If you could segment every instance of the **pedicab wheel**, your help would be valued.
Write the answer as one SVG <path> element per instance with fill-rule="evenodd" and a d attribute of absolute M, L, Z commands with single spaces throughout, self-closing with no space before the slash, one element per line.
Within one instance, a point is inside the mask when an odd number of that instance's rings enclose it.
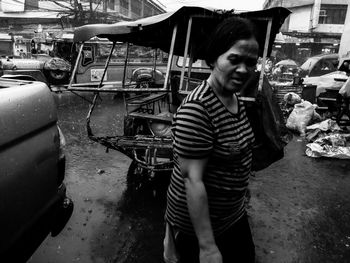
<path fill-rule="evenodd" d="M 127 174 L 127 185 L 128 189 L 133 191 L 137 191 L 141 189 L 145 188 L 148 182 L 147 174 L 145 170 L 141 167 L 138 164 L 135 160 L 133 160 L 130 165 Z"/>
<path fill-rule="evenodd" d="M 137 162 L 133 160 L 130 165 L 128 170 L 127 177 L 127 189 L 130 193 L 137 194 L 141 194 L 139 193 L 150 195 L 154 197 L 161 197 L 166 195 L 167 190 L 170 180 L 171 171 L 151 172 L 146 169 L 139 166 Z"/>
<path fill-rule="evenodd" d="M 69 198 L 65 197 L 59 205 L 59 206 L 55 215 L 51 228 L 51 235 L 52 237 L 56 237 L 64 228 L 69 220 L 72 214 L 74 209 L 74 205 L 73 201 Z"/>

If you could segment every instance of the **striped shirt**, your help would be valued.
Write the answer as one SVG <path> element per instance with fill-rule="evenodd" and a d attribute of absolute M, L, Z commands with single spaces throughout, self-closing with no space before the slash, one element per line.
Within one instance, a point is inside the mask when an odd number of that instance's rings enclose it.
<path fill-rule="evenodd" d="M 252 152 L 251 148 L 254 141 L 254 136 L 248 120 L 243 102 L 238 95 L 238 111 L 235 115 L 229 111 L 218 98 L 206 81 L 200 85 L 185 98 L 174 117 L 172 128 L 174 160 L 174 167 L 167 195 L 167 206 L 165 217 L 170 224 L 187 234 L 194 235 L 194 231 L 187 207 L 185 187 L 179 164 L 178 157 L 193 159 L 200 158 L 209 158 L 203 179 L 204 184 L 207 192 L 211 223 L 215 235 L 219 235 L 235 223 L 245 213 L 244 200 L 251 169 Z"/>

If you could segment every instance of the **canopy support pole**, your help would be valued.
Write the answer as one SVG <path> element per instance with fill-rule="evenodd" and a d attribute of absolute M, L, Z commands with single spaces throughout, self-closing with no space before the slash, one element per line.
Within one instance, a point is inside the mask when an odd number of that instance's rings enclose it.
<path fill-rule="evenodd" d="M 104 78 L 107 72 L 107 68 L 108 68 L 111 58 L 113 54 L 114 49 L 116 44 L 116 41 L 114 41 L 112 45 L 110 53 L 106 61 L 103 73 L 99 84 L 98 88 L 101 88 L 103 85 Z"/>
<path fill-rule="evenodd" d="M 188 91 L 188 89 L 190 81 L 192 68 L 193 60 L 193 53 L 191 49 L 190 54 L 190 58 L 188 68 L 188 79 L 187 79 L 185 91 Z"/>
<path fill-rule="evenodd" d="M 152 76 L 154 80 L 155 81 L 156 81 L 155 78 L 156 78 L 156 74 L 157 60 L 157 53 L 158 49 L 156 49 L 158 48 L 154 49 L 154 63 L 153 67 Z"/>
<path fill-rule="evenodd" d="M 128 59 L 129 55 L 129 42 L 127 42 L 125 58 L 124 65 L 123 75 L 122 84 L 122 88 L 126 87 L 125 86 L 125 82 L 126 74 Z"/>
<path fill-rule="evenodd" d="M 91 102 L 90 106 L 86 119 L 86 124 L 88 136 L 93 136 L 91 127 L 90 126 L 90 121 L 91 115 L 93 111 L 96 104 L 97 98 L 99 96 L 99 92 L 97 91 L 94 96 L 92 103 Z M 104 71 L 100 81 L 99 85 L 97 89 L 100 89 L 103 85 L 103 81 L 110 61 L 113 54 L 114 49 L 116 44 L 116 41 L 114 41 L 109 55 L 107 61 L 106 60 Z"/>
<path fill-rule="evenodd" d="M 75 64 L 70 80 L 68 87 L 68 89 L 72 88 L 72 86 L 74 79 L 78 66 L 78 65 L 80 61 L 80 59 L 82 55 L 84 44 L 85 43 L 82 43 L 79 49 L 79 52 L 75 62 Z"/>
<path fill-rule="evenodd" d="M 173 31 L 171 43 L 169 55 L 168 60 L 166 74 L 164 82 L 164 86 L 163 89 L 166 90 L 167 90 L 167 86 L 170 73 L 170 71 L 172 63 L 174 50 L 176 37 L 177 33 L 177 25 L 175 25 Z"/>
<path fill-rule="evenodd" d="M 180 83 L 179 90 L 182 90 L 183 85 L 184 75 L 186 67 L 186 65 L 188 54 L 188 48 L 190 39 L 192 24 L 192 17 L 190 17 L 188 23 L 186 38 L 184 53 L 183 58 L 183 62 L 181 72 Z"/>
<path fill-rule="evenodd" d="M 262 89 L 263 82 L 263 78 L 265 71 L 266 58 L 267 56 L 269 44 L 271 32 L 272 24 L 272 18 L 269 18 L 268 20 L 267 29 L 264 46 L 262 62 L 260 76 L 259 75 L 259 80 L 258 91 L 261 91 Z"/>

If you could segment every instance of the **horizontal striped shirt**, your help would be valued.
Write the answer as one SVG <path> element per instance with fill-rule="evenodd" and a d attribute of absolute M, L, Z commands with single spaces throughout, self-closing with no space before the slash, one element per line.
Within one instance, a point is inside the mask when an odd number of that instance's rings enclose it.
<path fill-rule="evenodd" d="M 203 179 L 207 194 L 211 222 L 215 235 L 221 234 L 239 219 L 245 213 L 244 200 L 251 169 L 252 153 L 251 148 L 254 141 L 254 136 L 248 120 L 243 102 L 238 95 L 238 112 L 234 114 L 230 112 L 218 98 L 206 81 L 205 81 L 185 98 L 174 117 L 172 128 L 174 160 L 174 167 L 167 195 L 166 220 L 181 231 L 193 235 L 194 231 L 188 212 L 184 182 L 177 157 L 192 159 L 209 158 Z"/>

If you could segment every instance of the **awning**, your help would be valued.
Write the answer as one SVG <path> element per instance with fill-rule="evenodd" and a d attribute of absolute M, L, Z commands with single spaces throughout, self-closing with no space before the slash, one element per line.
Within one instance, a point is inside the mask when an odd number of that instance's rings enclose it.
<path fill-rule="evenodd" d="M 291 13 L 287 8 L 278 7 L 259 11 L 243 12 L 236 12 L 230 11 L 209 9 L 200 7 L 185 6 L 177 10 L 134 21 L 125 21 L 112 24 L 96 24 L 79 27 L 74 31 L 74 42 L 84 42 L 95 36 L 106 38 L 112 41 L 128 42 L 138 45 L 146 46 L 154 48 L 159 48 L 166 52 L 169 51 L 174 25 L 178 25 L 174 54 L 183 56 L 188 23 L 189 18 L 193 17 L 191 42 L 196 48 L 197 52 L 196 57 L 201 59 L 201 45 L 209 37 L 211 32 L 215 27 L 219 23 L 225 18 L 232 16 L 238 16 L 247 18 L 253 21 L 257 28 L 258 40 L 260 47 L 260 55 L 262 55 L 267 29 L 268 19 L 272 19 L 272 25 L 270 42 L 268 54 L 270 54 L 274 39 L 285 19 Z"/>

